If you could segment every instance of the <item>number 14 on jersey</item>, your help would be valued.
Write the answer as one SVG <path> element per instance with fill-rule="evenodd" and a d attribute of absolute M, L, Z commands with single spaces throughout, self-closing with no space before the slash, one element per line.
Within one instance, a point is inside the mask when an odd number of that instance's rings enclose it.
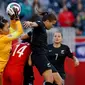
<path fill-rule="evenodd" d="M 20 55 L 17 57 L 21 57 L 24 53 L 24 52 L 27 47 L 26 45 L 19 48 L 19 49 L 17 48 L 21 45 L 16 45 L 16 47 L 14 51 L 12 56 L 15 56 L 16 53 Z"/>

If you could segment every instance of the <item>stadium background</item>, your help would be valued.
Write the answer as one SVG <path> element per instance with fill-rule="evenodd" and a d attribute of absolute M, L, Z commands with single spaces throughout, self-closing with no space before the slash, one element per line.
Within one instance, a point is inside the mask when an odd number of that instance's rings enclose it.
<path fill-rule="evenodd" d="M 66 57 L 65 66 L 65 71 L 67 75 L 66 76 L 66 81 L 65 79 L 66 84 L 64 85 L 85 85 L 85 79 L 84 81 L 85 77 L 85 0 L 0 0 L 0 15 L 3 15 L 6 19 L 10 20 L 9 19 L 7 15 L 5 9 L 6 11 L 6 6 L 11 2 L 16 2 L 20 4 L 22 9 L 21 12 L 20 16 L 22 23 L 25 20 L 30 20 L 32 16 L 33 15 L 39 13 L 36 10 L 36 9 L 41 10 L 49 11 L 55 13 L 58 20 L 58 21 L 52 30 L 46 32 L 48 32 L 48 42 L 49 44 L 52 43 L 52 38 L 53 34 L 55 31 L 56 30 L 60 30 L 62 32 L 63 36 L 63 43 L 68 45 L 69 46 L 76 57 L 78 57 L 79 61 L 80 61 L 80 65 L 79 66 L 75 68 L 74 65 L 73 61 L 71 59 L 67 58 Z M 32 68 L 34 68 L 35 78 L 34 85 L 42 85 L 43 80 L 43 76 L 42 78 L 39 73 L 35 67 Z M 25 31 L 25 33 L 27 29 L 24 28 Z"/>

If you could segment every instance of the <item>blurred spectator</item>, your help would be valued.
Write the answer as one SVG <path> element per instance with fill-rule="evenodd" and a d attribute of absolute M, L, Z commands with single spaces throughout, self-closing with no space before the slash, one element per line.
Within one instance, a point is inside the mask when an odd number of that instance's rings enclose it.
<path fill-rule="evenodd" d="M 67 0 L 49 0 L 51 4 L 56 3 L 54 2 L 58 3 L 61 8 L 65 5 L 66 1 Z"/>
<path fill-rule="evenodd" d="M 73 13 L 75 17 L 76 17 L 78 13 L 77 8 L 77 0 L 72 0 L 71 4 L 72 6 L 71 5 L 71 10 Z"/>
<path fill-rule="evenodd" d="M 78 3 L 77 8 L 78 12 L 81 12 L 83 9 L 83 5 L 80 3 Z"/>
<path fill-rule="evenodd" d="M 76 27 L 76 34 L 77 36 L 81 36 L 83 32 L 83 27 L 81 21 L 79 14 L 76 18 L 75 29 Z"/>
<path fill-rule="evenodd" d="M 32 6 L 34 0 L 28 0 L 29 4 Z"/>
<path fill-rule="evenodd" d="M 83 12 L 81 16 L 80 14 L 81 21 L 83 28 L 83 34 L 81 35 L 85 36 L 85 12 Z"/>
<path fill-rule="evenodd" d="M 20 18 L 23 20 L 27 20 L 31 18 L 32 16 L 32 10 L 33 12 L 32 8 L 31 4 L 30 6 L 28 0 L 25 0 L 24 3 L 20 3 L 21 7 L 21 11 Z"/>
<path fill-rule="evenodd" d="M 79 2 L 77 8 L 77 12 L 78 10 L 77 15 L 80 16 L 80 20 L 82 25 L 82 35 L 84 35 L 85 37 L 85 11 L 81 2 Z"/>
<path fill-rule="evenodd" d="M 56 12 L 54 13 L 58 14 L 60 10 L 60 4 L 55 0 L 52 1 L 50 0 L 49 9 L 47 10 L 51 11 L 49 10 Z"/>
<path fill-rule="evenodd" d="M 72 10 L 74 14 L 75 18 L 78 14 L 79 12 L 80 14 L 83 10 L 83 6 L 81 2 L 79 1 L 80 2 L 74 1 L 76 2 L 72 2 Z"/>
<path fill-rule="evenodd" d="M 84 11 L 82 3 L 79 2 L 77 5 L 77 16 L 79 14 L 81 17 L 84 13 Z"/>
<path fill-rule="evenodd" d="M 32 7 L 33 9 L 34 14 L 38 14 L 38 10 L 41 10 L 41 5 L 39 1 L 40 0 L 34 0 Z"/>
<path fill-rule="evenodd" d="M 4 0 L 0 0 L 0 8 L 1 8 L 3 1 Z"/>
<path fill-rule="evenodd" d="M 5 4 L 5 10 L 6 8 L 9 3 L 15 2 L 18 3 L 23 3 L 25 1 L 23 0 L 3 0 Z"/>
<path fill-rule="evenodd" d="M 75 20 L 73 13 L 67 9 L 69 8 L 65 7 L 67 6 L 65 5 L 62 10 L 59 14 L 58 19 L 60 26 L 64 27 L 68 27 L 72 26 Z"/>
<path fill-rule="evenodd" d="M 21 20 L 30 20 L 32 18 L 33 20 L 32 16 L 36 16 L 37 17 L 38 12 L 39 14 L 38 9 L 39 11 L 46 10 L 44 11 L 52 12 L 56 14 L 56 17 L 58 14 L 58 21 L 56 25 L 55 24 L 55 28 L 56 26 L 69 27 L 73 26 L 73 22 L 74 23 L 74 27 L 76 27 L 76 35 L 85 35 L 85 0 L 0 0 L 0 14 L 4 16 L 9 20 L 10 19 L 6 16 L 6 12 L 5 10 L 8 4 L 12 2 L 16 2 L 20 4 L 21 6 L 21 12 L 20 16 Z M 76 21 L 75 19 L 76 17 Z"/>
<path fill-rule="evenodd" d="M 50 4 L 49 0 L 39 0 L 40 3 L 43 9 L 48 9 L 49 4 Z"/>
<path fill-rule="evenodd" d="M 82 3 L 82 4 L 85 10 L 85 0 L 81 0 L 78 2 Z"/>

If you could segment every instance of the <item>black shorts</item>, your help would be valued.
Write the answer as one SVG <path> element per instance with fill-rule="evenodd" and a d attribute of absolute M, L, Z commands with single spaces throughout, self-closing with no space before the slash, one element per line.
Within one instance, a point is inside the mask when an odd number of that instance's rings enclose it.
<path fill-rule="evenodd" d="M 51 69 L 56 72 L 58 71 L 55 69 L 55 68 L 49 61 L 44 53 L 42 54 L 31 53 L 33 54 L 31 56 L 33 64 L 36 66 L 42 76 L 42 73 L 46 71 L 47 70 Z"/>

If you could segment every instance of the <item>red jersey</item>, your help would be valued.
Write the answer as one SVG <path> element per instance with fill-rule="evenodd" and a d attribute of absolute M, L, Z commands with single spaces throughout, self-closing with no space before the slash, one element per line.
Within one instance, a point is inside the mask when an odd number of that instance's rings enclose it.
<path fill-rule="evenodd" d="M 10 70 L 16 69 L 14 70 L 19 69 L 18 71 L 21 70 L 23 71 L 24 67 L 25 64 L 28 59 L 29 56 L 31 52 L 30 44 L 28 43 L 18 43 L 20 44 L 16 43 L 18 44 L 14 45 L 13 44 L 12 53 L 9 59 L 7 66 L 7 68 L 10 68 Z"/>
<path fill-rule="evenodd" d="M 23 75 L 24 67 L 25 64 L 28 59 L 29 56 L 31 52 L 30 44 L 26 43 L 17 44 L 19 43 L 15 44 L 17 45 L 14 44 L 13 46 L 12 53 L 6 66 L 3 73 L 3 85 L 23 85 L 23 81 L 24 79 Z"/>

